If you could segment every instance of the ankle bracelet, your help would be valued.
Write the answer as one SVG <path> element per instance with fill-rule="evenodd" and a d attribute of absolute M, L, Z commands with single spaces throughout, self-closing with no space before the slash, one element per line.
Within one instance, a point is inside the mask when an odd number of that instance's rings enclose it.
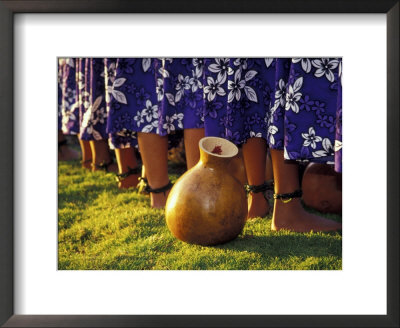
<path fill-rule="evenodd" d="M 302 190 L 300 189 L 297 190 L 291 193 L 277 194 L 275 192 L 274 197 L 274 199 L 280 199 L 283 203 L 287 203 L 291 201 L 294 198 L 301 198 L 302 196 Z"/>
<path fill-rule="evenodd" d="M 108 171 L 109 166 L 113 164 L 114 163 L 112 159 L 107 163 L 105 162 L 99 163 L 101 164 L 92 163 L 92 167 L 96 167 L 97 169 L 101 169 L 106 171 L 107 173 Z"/>
<path fill-rule="evenodd" d="M 274 186 L 273 180 L 269 180 L 260 185 L 251 185 L 247 184 L 244 186 L 247 193 L 257 193 L 264 192 L 269 190 L 273 190 L 273 186 Z"/>
<path fill-rule="evenodd" d="M 164 196 L 167 190 L 171 189 L 173 185 L 171 181 L 169 181 L 168 184 L 162 187 L 153 189 L 147 184 L 145 188 L 143 189 L 148 193 L 164 193 Z"/>
<path fill-rule="evenodd" d="M 130 176 L 135 174 L 139 174 L 141 172 L 141 168 L 137 167 L 136 168 L 132 168 L 128 167 L 128 171 L 124 173 L 118 174 L 116 174 L 116 178 L 118 182 L 120 182 L 126 178 Z"/>
<path fill-rule="evenodd" d="M 92 161 L 92 159 L 90 159 L 83 161 L 82 159 L 81 164 L 85 164 L 93 162 Z"/>

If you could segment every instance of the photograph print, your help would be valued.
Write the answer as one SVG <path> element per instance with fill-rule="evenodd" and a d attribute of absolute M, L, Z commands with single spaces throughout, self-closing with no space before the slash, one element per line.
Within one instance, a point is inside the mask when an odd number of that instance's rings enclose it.
<path fill-rule="evenodd" d="M 59 57 L 57 66 L 58 86 L 58 270 L 342 270 L 342 58 L 301 58 L 293 57 L 271 58 L 143 58 Z"/>

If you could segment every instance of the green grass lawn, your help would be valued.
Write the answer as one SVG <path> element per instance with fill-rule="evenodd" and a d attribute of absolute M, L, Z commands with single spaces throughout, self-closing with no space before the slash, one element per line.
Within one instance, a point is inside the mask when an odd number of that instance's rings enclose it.
<path fill-rule="evenodd" d="M 340 233 L 313 233 L 303 234 L 288 232 L 274 232 L 270 231 L 271 215 L 249 221 L 238 238 L 224 245 L 208 247 L 187 244 L 176 239 L 169 231 L 166 225 L 163 210 L 150 209 L 148 196 L 139 194 L 134 190 L 121 191 L 117 187 L 114 175 L 101 172 L 90 172 L 81 168 L 79 162 L 59 162 L 58 211 L 58 268 L 64 270 L 240 270 L 340 270 L 342 266 L 342 238 Z M 182 172 L 182 168 L 170 164 L 170 178 L 174 182 Z M 335 215 L 324 216 L 340 221 L 342 217 Z"/>

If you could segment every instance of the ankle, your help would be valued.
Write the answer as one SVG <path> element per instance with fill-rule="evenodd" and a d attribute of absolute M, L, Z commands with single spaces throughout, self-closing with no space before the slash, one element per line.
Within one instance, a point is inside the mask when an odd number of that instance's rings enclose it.
<path fill-rule="evenodd" d="M 131 175 L 123 179 L 117 179 L 118 183 L 118 188 L 122 189 L 135 188 L 138 186 L 139 182 L 139 176 L 141 175 L 137 175 L 133 174 L 135 175 Z"/>
<path fill-rule="evenodd" d="M 148 188 L 153 189 L 158 189 L 163 187 L 169 184 L 170 182 L 168 175 L 167 177 L 163 179 L 159 179 L 155 180 L 154 179 L 150 182 L 148 178 L 147 182 Z"/>
<path fill-rule="evenodd" d="M 248 201 L 249 205 L 250 206 L 254 204 L 268 204 L 268 203 L 264 195 L 265 194 L 261 192 L 259 193 L 249 193 L 248 197 Z"/>
<path fill-rule="evenodd" d="M 165 207 L 166 202 L 170 191 L 170 189 L 164 192 L 158 193 L 150 193 L 151 205 L 151 207 L 156 208 L 161 208 Z"/>
<path fill-rule="evenodd" d="M 140 174 L 141 170 L 139 167 L 132 168 L 128 167 L 126 170 L 122 170 L 123 171 L 122 173 L 120 168 L 119 171 L 120 173 L 116 174 L 116 179 L 118 183 L 118 187 L 121 189 L 125 189 L 133 187 L 137 187 L 139 183 Z"/>
<path fill-rule="evenodd" d="M 81 163 L 82 167 L 88 169 L 92 169 L 92 160 L 91 158 L 89 159 L 82 159 Z"/>
<path fill-rule="evenodd" d="M 111 163 L 112 161 L 112 160 L 109 156 L 105 157 L 102 157 L 96 156 L 94 159 L 93 163 L 96 165 L 100 166 L 106 164 Z"/>
<path fill-rule="evenodd" d="M 154 186 L 148 184 L 144 189 L 146 192 L 150 194 L 151 203 L 151 207 L 156 208 L 160 208 L 164 207 L 170 191 L 173 185 L 168 178 L 168 181 L 165 183 L 158 187 L 152 187 Z"/>
<path fill-rule="evenodd" d="M 263 193 L 250 193 L 248 197 L 248 214 L 247 218 L 250 219 L 258 217 L 262 217 L 267 216 L 270 210 L 269 204 Z"/>
<path fill-rule="evenodd" d="M 288 213 L 296 211 L 303 210 L 303 206 L 302 206 L 300 198 L 296 198 L 294 199 L 293 199 L 289 202 L 285 203 L 278 199 L 274 199 L 274 215 L 277 214 L 284 213 Z"/>
<path fill-rule="evenodd" d="M 104 161 L 99 163 L 99 164 L 96 162 L 92 162 L 91 167 L 92 165 L 92 170 L 93 172 L 98 171 L 102 171 L 115 173 L 118 172 L 118 168 L 116 163 L 111 159 L 108 162 Z"/>

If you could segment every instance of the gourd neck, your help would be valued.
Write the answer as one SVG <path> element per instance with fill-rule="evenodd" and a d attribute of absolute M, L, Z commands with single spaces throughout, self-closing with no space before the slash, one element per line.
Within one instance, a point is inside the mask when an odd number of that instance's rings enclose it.
<path fill-rule="evenodd" d="M 199 143 L 200 153 L 200 161 L 203 165 L 207 167 L 220 168 L 228 171 L 228 166 L 232 158 L 238 154 L 238 147 L 228 140 L 216 137 L 206 137 L 201 139 Z"/>

